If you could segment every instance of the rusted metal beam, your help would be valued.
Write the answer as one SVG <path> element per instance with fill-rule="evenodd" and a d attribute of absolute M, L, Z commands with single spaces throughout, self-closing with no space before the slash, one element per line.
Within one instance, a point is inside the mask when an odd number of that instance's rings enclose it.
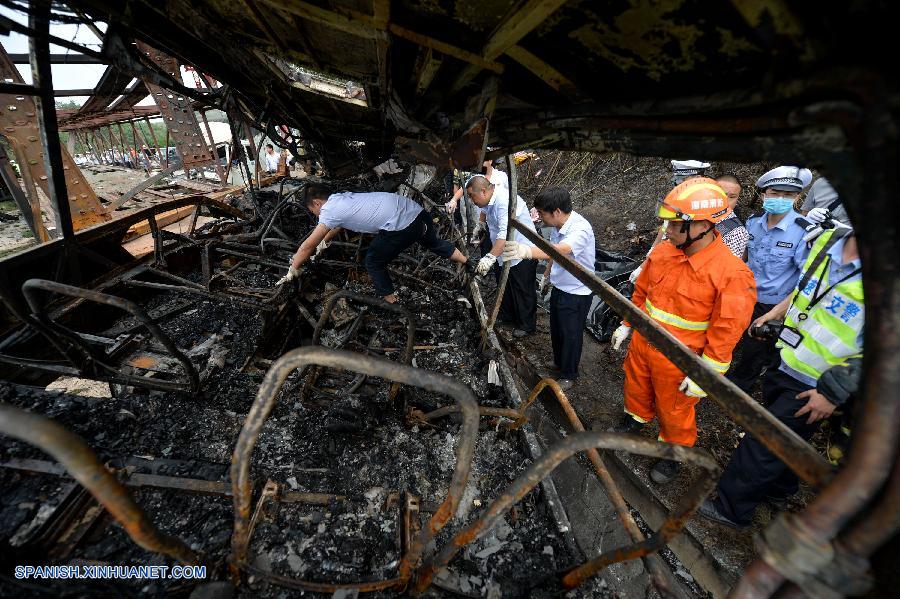
<path fill-rule="evenodd" d="M 283 11 L 349 34 L 366 39 L 377 39 L 378 27 L 375 17 L 347 8 L 330 10 L 299 0 L 292 0 L 289 4 L 275 0 L 263 0 L 263 2 Z M 430 48 L 462 61 L 474 64 L 483 69 L 499 73 L 503 72 L 504 66 L 496 61 L 486 60 L 478 54 L 458 47 L 452 44 L 421 34 L 395 23 L 389 23 L 387 29 L 392 34 L 421 46 Z"/>
<path fill-rule="evenodd" d="M 262 428 L 288 375 L 296 370 L 315 365 L 337 368 L 390 380 L 452 397 L 460 406 L 463 419 L 456 451 L 457 459 L 447 496 L 402 557 L 397 580 L 339 586 L 361 589 L 384 588 L 376 585 L 403 586 L 408 581 L 426 546 L 455 514 L 467 482 L 474 452 L 478 426 L 478 407 L 471 390 L 453 378 L 410 366 L 352 352 L 316 347 L 304 347 L 289 352 L 277 360 L 267 372 L 241 431 L 233 454 L 231 476 L 235 501 L 235 521 L 231 559 L 238 568 L 250 570 L 248 556 L 250 533 L 251 492 L 250 459 Z M 289 579 L 300 588 L 323 592 L 323 584 Z M 332 592 L 336 585 L 328 585 L 324 592 Z"/>
<path fill-rule="evenodd" d="M 553 259 L 554 263 L 558 264 L 602 298 L 622 317 L 627 317 L 634 327 L 679 368 L 706 391 L 709 397 L 718 403 L 730 417 L 767 447 L 804 480 L 817 487 L 821 486 L 833 476 L 833 470 L 818 452 L 767 410 L 732 383 L 711 368 L 692 351 L 594 273 L 588 271 L 568 256 L 562 254 L 549 243 L 513 218 L 509 223 Z"/>
<path fill-rule="evenodd" d="M 452 538 L 437 554 L 418 569 L 412 591 L 415 596 L 425 591 L 438 571 L 447 566 L 463 547 L 496 524 L 507 512 L 542 480 L 550 475 L 558 465 L 576 453 L 596 448 L 626 452 L 692 464 L 704 470 L 681 496 L 673 512 L 657 533 L 647 540 L 607 552 L 567 572 L 562 578 L 563 586 L 570 589 L 576 587 L 605 567 L 613 563 L 638 558 L 663 548 L 672 537 L 679 532 L 714 486 L 719 470 L 717 463 L 705 450 L 654 441 L 634 435 L 617 433 L 581 432 L 568 437 L 551 447 L 512 482 L 508 488 L 484 510 L 482 514 Z"/>
<path fill-rule="evenodd" d="M 70 475 L 90 492 L 94 497 L 122 526 L 131 539 L 142 548 L 168 556 L 184 564 L 199 564 L 198 556 L 180 540 L 159 531 L 122 485 L 100 461 L 92 450 L 81 438 L 49 419 L 5 404 L 0 404 L 0 433 L 16 438 L 36 446 L 58 460 Z"/>
<path fill-rule="evenodd" d="M 644 536 L 631 514 L 630 510 L 620 490 L 606 467 L 600 454 L 594 447 L 585 452 L 595 471 L 607 496 L 612 504 L 627 533 L 636 544 L 644 541 Z M 579 433 L 585 431 L 583 424 L 563 391 L 554 379 L 544 378 L 532 389 L 527 402 L 530 405 L 544 389 L 549 388 L 558 402 L 574 430 Z M 670 596 L 672 593 L 666 572 L 667 567 L 659 555 L 648 555 L 642 558 L 653 583 L 663 596 Z"/>
<path fill-rule="evenodd" d="M 165 332 L 135 303 L 125 299 L 96 291 L 41 279 L 29 279 L 22 285 L 22 292 L 28 304 L 33 318 L 30 323 L 64 356 L 89 377 L 126 383 L 149 388 L 160 388 L 164 390 L 181 390 L 196 392 L 200 386 L 199 375 L 196 368 Z M 110 374 L 102 368 L 96 368 L 97 372 L 104 372 L 105 376 L 90 376 L 97 366 L 104 366 L 92 350 L 70 330 L 54 322 L 47 313 L 39 296 L 41 292 L 57 294 L 113 307 L 126 312 L 142 323 L 150 334 L 181 364 L 187 383 L 180 383 L 114 371 Z"/>
<path fill-rule="evenodd" d="M 50 53 L 50 62 L 53 64 L 103 64 L 97 57 L 78 54 L 67 53 L 63 54 L 55 53 Z M 29 55 L 22 53 L 9 53 L 10 60 L 14 64 L 29 64 Z"/>
<path fill-rule="evenodd" d="M 485 60 L 494 60 L 513 47 L 568 0 L 528 0 L 522 5 L 517 3 L 501 21 L 499 25 L 487 36 L 487 42 L 480 53 Z M 457 77 L 451 87 L 452 92 L 456 92 L 464 87 L 476 77 L 482 69 L 474 65 L 465 68 Z"/>

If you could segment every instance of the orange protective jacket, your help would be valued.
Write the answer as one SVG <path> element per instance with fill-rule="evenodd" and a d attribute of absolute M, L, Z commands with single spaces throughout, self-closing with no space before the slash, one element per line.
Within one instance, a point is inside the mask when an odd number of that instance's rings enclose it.
<path fill-rule="evenodd" d="M 719 233 L 715 231 L 716 239 L 712 244 L 689 257 L 670 242 L 662 242 L 650 253 L 645 266 L 636 281 L 631 301 L 686 345 L 699 354 L 718 372 L 725 373 L 730 365 L 733 349 L 750 323 L 756 299 L 756 286 L 752 272 L 739 258 L 735 257 L 721 239 Z"/>

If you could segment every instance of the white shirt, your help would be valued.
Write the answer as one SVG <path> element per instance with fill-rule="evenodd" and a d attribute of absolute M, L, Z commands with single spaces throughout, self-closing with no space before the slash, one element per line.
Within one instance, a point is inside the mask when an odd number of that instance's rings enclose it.
<path fill-rule="evenodd" d="M 381 230 L 396 231 L 404 229 L 412 223 L 422 210 L 421 206 L 409 199 L 393 193 L 380 192 L 360 193 L 342 192 L 331 195 L 321 208 L 318 222 L 330 229 L 341 227 L 355 232 L 374 234 Z"/>
<path fill-rule="evenodd" d="M 275 152 L 271 154 L 264 152 L 264 159 L 265 169 L 267 172 L 272 171 L 276 171 L 278 168 L 279 158 L 279 154 Z"/>
<path fill-rule="evenodd" d="M 486 214 L 486 221 L 491 242 L 495 243 L 498 238 L 506 240 L 508 225 L 509 195 L 498 193 L 496 187 L 491 200 L 484 210 Z M 533 231 L 535 231 L 534 224 L 530 217 L 529 210 L 526 203 L 521 197 L 517 197 L 517 203 L 514 217 Z M 515 231 L 513 240 L 525 245 L 534 246 L 519 231 Z M 497 264 L 503 264 L 502 254 L 497 260 Z M 517 259 L 510 264 L 514 266 L 521 261 Z"/>
<path fill-rule="evenodd" d="M 585 218 L 573 210 L 570 214 L 565 224 L 560 228 L 551 232 L 551 243 L 556 244 L 565 243 L 573 249 L 570 257 L 590 272 L 595 272 L 595 236 L 591 225 Z M 550 282 L 555 288 L 567 293 L 578 295 L 591 295 L 591 290 L 558 264 L 554 262 L 550 275 Z"/>

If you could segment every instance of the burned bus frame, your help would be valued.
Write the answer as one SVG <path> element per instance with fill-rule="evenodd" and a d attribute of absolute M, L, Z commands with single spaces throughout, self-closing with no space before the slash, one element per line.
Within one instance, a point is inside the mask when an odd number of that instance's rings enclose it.
<path fill-rule="evenodd" d="M 817 498 L 799 514 L 780 517 L 764 534 L 761 555 L 748 569 L 732 593 L 737 597 L 772 596 L 798 587 L 811 595 L 858 594 L 869 588 L 869 557 L 898 530 L 900 508 L 898 446 L 900 430 L 900 300 L 896 262 L 900 249 L 898 233 L 896 95 L 894 75 L 875 62 L 868 68 L 825 68 L 800 74 L 787 84 L 771 88 L 769 104 L 760 101 L 755 90 L 722 91 L 691 98 L 688 94 L 642 104 L 583 102 L 494 110 L 497 95 L 483 94 L 473 117 L 489 117 L 492 158 L 520 149 L 547 148 L 599 152 L 617 151 L 650 156 L 693 156 L 701 146 L 705 159 L 799 162 L 820 168 L 841 192 L 860 242 L 867 307 L 864 370 L 859 417 L 846 465 L 836 472 L 814 451 L 602 281 L 561 255 L 553 258 L 598 294 L 698 383 L 741 425 L 785 461 L 799 476 L 820 489 Z M 453 82 L 452 90 L 461 89 L 483 70 L 495 78 L 503 75 L 504 65 L 495 60 L 504 53 L 533 73 L 543 72 L 546 84 L 572 100 L 586 99 L 578 86 L 517 43 L 563 3 L 524 3 L 522 17 L 508 17 L 497 30 L 513 41 L 476 55 L 393 22 L 389 2 L 374 1 L 374 17 L 349 10 L 336 11 L 303 2 L 290 2 L 287 11 L 327 26 L 376 41 L 381 53 L 392 39 L 410 42 L 465 62 L 465 70 Z M 49 243 L 58 260 L 57 281 L 81 284 L 80 251 L 66 197 L 63 165 L 56 139 L 58 133 L 50 71 L 50 42 L 108 61 L 113 57 L 49 36 L 50 3 L 34 2 L 28 28 L 3 19 L 5 27 L 30 35 L 34 85 L 0 83 L 0 92 L 35 95 L 50 191 L 61 239 Z M 242 110 L 251 123 L 269 119 L 273 110 L 252 111 L 245 97 L 238 101 L 229 87 L 202 93 L 185 88 L 166 75 L 130 61 L 124 53 L 119 66 L 207 104 Z M 419 127 L 420 136 L 402 140 L 407 152 L 434 160 L 455 146 L 447 139 L 440 143 Z M 391 98 L 389 71 L 379 63 L 378 108 L 397 126 L 407 114 Z M 315 118 L 296 114 L 286 120 L 306 129 L 313 146 L 336 152 L 317 131 Z M 0 278 L 8 305 L 16 303 L 10 281 L 0 262 Z M 782 3 L 772 3 L 773 20 L 789 21 L 794 14 Z M 774 37 L 797 47 L 803 28 Z M 552 247 L 514 222 L 516 228 L 553 256 Z M 497 341 L 482 303 L 480 312 L 488 340 Z M 104 14 L 95 1 L 78 2 L 93 16 Z M 137 11 L 124 26 L 139 36 Z M 760 29 L 760 19 L 741 12 L 746 22 Z M 419 71 L 419 86 L 428 88 L 427 73 Z M 35 258 L 47 255 L 47 247 L 30 251 Z M 408 119 L 406 132 L 417 130 L 413 119 Z M 691 105 L 710 107 L 700 115 Z M 117 39 L 118 30 L 109 33 L 110 45 Z M 440 167 L 458 165 L 449 158 Z"/>

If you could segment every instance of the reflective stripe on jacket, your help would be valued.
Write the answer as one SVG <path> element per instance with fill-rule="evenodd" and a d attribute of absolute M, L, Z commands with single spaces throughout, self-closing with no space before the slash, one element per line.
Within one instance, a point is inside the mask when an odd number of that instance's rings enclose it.
<path fill-rule="evenodd" d="M 795 349 L 780 340 L 778 344 L 781 349 L 781 358 L 788 367 L 813 379 L 818 379 L 824 371 L 853 357 L 861 357 L 863 349 L 859 343 L 859 335 L 864 323 L 865 316 L 863 286 L 861 278 L 857 277 L 839 283 L 819 300 L 811 310 L 807 310 L 818 285 L 819 293 L 824 293 L 830 286 L 828 260 L 822 260 L 803 289 L 795 289 L 792 295 L 792 303 L 785 317 L 785 325 L 801 332 L 804 337 Z M 808 272 L 816 258 L 824 249 L 835 231 L 831 229 L 818 237 L 803 267 L 803 273 Z M 807 318 L 802 320 L 800 314 L 806 312 Z"/>
<path fill-rule="evenodd" d="M 670 242 L 663 242 L 657 245 L 648 257 L 647 263 L 636 281 L 632 301 L 688 347 L 702 356 L 707 363 L 720 373 L 727 371 L 731 361 L 733 348 L 749 325 L 756 300 L 755 282 L 751 270 L 727 248 L 715 231 L 716 238 L 712 244 L 689 257 Z"/>

